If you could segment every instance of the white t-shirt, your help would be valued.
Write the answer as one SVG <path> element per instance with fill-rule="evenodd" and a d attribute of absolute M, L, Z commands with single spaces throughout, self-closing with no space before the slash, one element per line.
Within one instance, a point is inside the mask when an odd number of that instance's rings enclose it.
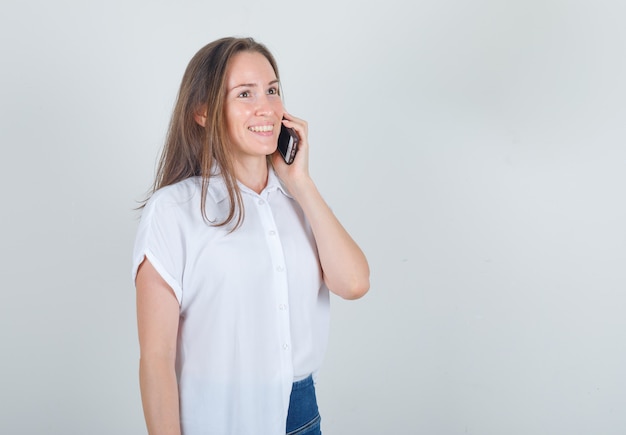
<path fill-rule="evenodd" d="M 245 211 L 243 226 L 228 235 L 229 227 L 215 227 L 204 221 L 200 211 L 201 177 L 190 178 L 155 192 L 144 208 L 136 239 L 133 257 L 133 282 L 139 265 L 146 257 L 173 290 L 180 305 L 180 315 L 176 364 L 180 401 L 181 426 L 184 435 L 284 435 L 292 382 L 319 370 L 326 350 L 329 324 L 329 292 L 323 281 L 314 237 L 303 212 L 270 168 L 267 187 L 259 194 L 240 184 Z M 207 217 L 220 222 L 228 213 L 229 203 L 225 184 L 219 175 L 210 179 L 206 203 Z"/>

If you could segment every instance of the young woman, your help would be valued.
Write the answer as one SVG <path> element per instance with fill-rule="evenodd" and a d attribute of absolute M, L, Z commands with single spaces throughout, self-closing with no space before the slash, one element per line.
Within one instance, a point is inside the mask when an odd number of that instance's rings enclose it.
<path fill-rule="evenodd" d="M 143 210 L 133 254 L 140 350 L 140 382 L 144 412 L 150 435 L 238 435 L 321 434 L 313 378 L 321 366 L 327 342 L 330 291 L 348 300 L 363 296 L 370 286 L 367 259 L 325 203 L 308 173 L 307 123 L 286 112 L 282 104 L 277 64 L 266 47 L 249 38 L 224 38 L 208 44 L 193 57 L 184 75 L 152 192 Z M 294 163 L 288 166 L 276 150 L 281 124 L 294 129 L 300 139 Z"/>

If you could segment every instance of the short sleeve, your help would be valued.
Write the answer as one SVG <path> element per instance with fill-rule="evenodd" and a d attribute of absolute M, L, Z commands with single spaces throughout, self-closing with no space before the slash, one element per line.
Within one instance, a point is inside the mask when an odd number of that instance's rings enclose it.
<path fill-rule="evenodd" d="M 134 284 L 139 266 L 147 258 L 159 274 L 173 290 L 180 304 L 182 300 L 182 278 L 185 258 L 184 237 L 180 215 L 180 210 L 175 201 L 170 201 L 156 193 L 148 202 L 144 208 L 137 232 L 133 251 L 132 266 L 132 279 Z"/>

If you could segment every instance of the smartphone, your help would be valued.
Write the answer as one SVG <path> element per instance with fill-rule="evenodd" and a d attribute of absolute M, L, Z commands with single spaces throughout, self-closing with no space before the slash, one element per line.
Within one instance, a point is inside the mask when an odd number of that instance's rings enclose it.
<path fill-rule="evenodd" d="M 286 127 L 281 122 L 281 130 L 279 135 L 278 144 L 278 149 L 284 160 L 286 164 L 290 165 L 294 160 L 297 150 L 299 139 L 297 133 L 291 128 Z"/>

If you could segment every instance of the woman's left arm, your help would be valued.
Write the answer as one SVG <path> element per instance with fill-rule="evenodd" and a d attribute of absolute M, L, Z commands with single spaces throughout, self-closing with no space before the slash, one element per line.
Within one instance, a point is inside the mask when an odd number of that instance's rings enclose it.
<path fill-rule="evenodd" d="M 285 182 L 290 193 L 296 200 L 304 212 L 311 226 L 316 242 L 325 283 L 330 291 L 345 299 L 357 299 L 363 296 L 369 289 L 369 268 L 367 260 L 363 252 L 341 224 L 324 200 L 308 172 L 308 153 L 307 126 L 306 122 L 285 113 L 284 125 L 295 129 L 300 138 L 295 161 L 292 165 L 287 166 L 277 152 L 273 157 L 274 166 L 279 176 Z"/>

